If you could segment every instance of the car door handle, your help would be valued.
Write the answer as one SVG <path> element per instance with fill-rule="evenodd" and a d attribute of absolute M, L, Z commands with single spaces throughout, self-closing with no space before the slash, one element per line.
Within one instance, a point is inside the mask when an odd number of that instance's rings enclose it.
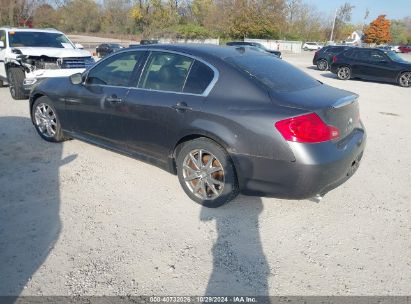
<path fill-rule="evenodd" d="M 106 99 L 104 99 L 108 102 L 113 103 L 121 103 L 123 101 L 122 98 L 119 98 L 115 95 L 110 96 L 112 97 L 106 97 Z"/>
<path fill-rule="evenodd" d="M 172 108 L 179 112 L 191 111 L 194 110 L 190 107 L 184 102 L 180 102 L 176 104 L 177 105 L 172 106 Z"/>

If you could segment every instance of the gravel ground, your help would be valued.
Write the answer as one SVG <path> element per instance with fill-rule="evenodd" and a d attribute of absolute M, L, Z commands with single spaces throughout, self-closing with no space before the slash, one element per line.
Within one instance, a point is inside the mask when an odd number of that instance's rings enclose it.
<path fill-rule="evenodd" d="M 360 94 L 361 115 L 368 131 L 368 143 L 360 169 L 348 182 L 330 193 L 319 204 L 306 200 L 294 201 L 242 196 L 220 209 L 205 209 L 189 200 L 181 189 L 176 177 L 149 165 L 76 140 L 51 145 L 39 138 L 29 120 L 27 101 L 12 101 L 7 88 L 0 88 L 0 295 L 216 295 L 411 295 L 411 144 L 409 133 L 411 129 L 411 90 L 388 84 L 368 82 L 357 80 L 339 81 L 330 73 L 311 69 L 312 52 L 299 55 L 285 55 L 284 58 L 325 83 Z"/>

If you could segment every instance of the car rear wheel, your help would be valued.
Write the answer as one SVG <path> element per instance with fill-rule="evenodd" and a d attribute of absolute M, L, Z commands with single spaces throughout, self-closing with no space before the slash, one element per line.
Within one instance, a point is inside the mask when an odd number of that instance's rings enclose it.
<path fill-rule="evenodd" d="M 177 172 L 180 183 L 183 189 L 190 198 L 197 203 L 206 207 L 215 208 L 227 203 L 233 199 L 238 195 L 238 184 L 234 166 L 227 152 L 219 145 L 213 141 L 207 138 L 199 138 L 183 144 L 183 145 L 177 156 Z"/>
<path fill-rule="evenodd" d="M 328 62 L 324 59 L 322 59 L 317 62 L 317 67 L 320 71 L 324 71 L 328 69 Z"/>
<path fill-rule="evenodd" d="M 25 93 L 23 87 L 23 82 L 25 78 L 25 72 L 20 68 L 13 67 L 8 70 L 8 73 L 9 87 L 12 98 L 16 100 L 20 100 L 27 99 L 28 97 Z"/>
<path fill-rule="evenodd" d="M 346 66 L 343 66 L 338 68 L 337 73 L 338 78 L 342 80 L 347 80 L 351 78 L 351 70 L 350 68 Z"/>
<path fill-rule="evenodd" d="M 405 72 L 401 74 L 398 80 L 399 85 L 403 87 L 411 87 L 411 72 Z"/>
<path fill-rule="evenodd" d="M 47 141 L 52 142 L 59 142 L 64 141 L 63 133 L 61 129 L 61 125 L 56 111 L 48 97 L 43 96 L 37 99 L 34 103 L 32 110 L 32 116 L 33 122 L 37 131 L 41 137 Z"/>

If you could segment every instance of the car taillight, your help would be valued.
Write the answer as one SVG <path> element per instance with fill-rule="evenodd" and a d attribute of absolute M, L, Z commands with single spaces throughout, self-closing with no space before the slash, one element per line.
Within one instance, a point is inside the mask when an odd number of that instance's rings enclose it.
<path fill-rule="evenodd" d="M 276 122 L 275 126 L 280 133 L 281 133 L 285 140 L 294 142 L 307 143 L 316 143 L 328 141 L 339 138 L 340 134 L 339 129 L 334 126 L 326 124 L 318 115 L 314 113 L 304 115 L 290 118 Z"/>
<path fill-rule="evenodd" d="M 337 56 L 333 56 L 332 58 L 332 62 L 335 63 L 337 62 Z"/>

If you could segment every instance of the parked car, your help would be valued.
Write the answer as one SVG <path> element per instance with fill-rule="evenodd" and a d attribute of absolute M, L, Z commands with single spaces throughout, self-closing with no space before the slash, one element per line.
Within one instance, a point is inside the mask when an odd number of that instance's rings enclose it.
<path fill-rule="evenodd" d="M 377 48 L 384 51 L 391 51 L 393 50 L 391 46 L 387 45 L 383 45 L 385 46 L 378 46 Z"/>
<path fill-rule="evenodd" d="M 140 45 L 146 45 L 153 44 L 157 44 L 160 42 L 157 40 L 152 40 L 144 39 L 140 41 Z"/>
<path fill-rule="evenodd" d="M 340 53 L 349 48 L 351 47 L 349 46 L 326 46 L 315 52 L 313 59 L 313 63 L 320 71 L 324 71 L 329 69 L 331 65 L 333 56 L 334 56 Z"/>
<path fill-rule="evenodd" d="M 120 44 L 114 43 L 102 43 L 104 44 L 100 44 L 96 49 L 96 53 L 97 57 L 101 58 L 107 56 L 107 55 L 122 49 L 123 48 Z"/>
<path fill-rule="evenodd" d="M 231 41 L 233 42 L 227 42 L 226 45 L 229 46 L 249 46 L 256 47 L 264 51 L 272 54 L 276 56 L 281 59 L 282 57 L 282 55 L 280 51 L 272 50 L 266 48 L 266 47 L 259 43 L 255 42 L 236 41 Z"/>
<path fill-rule="evenodd" d="M 404 45 L 399 47 L 398 48 L 401 53 L 407 53 L 411 52 L 411 45 Z"/>
<path fill-rule="evenodd" d="M 304 43 L 303 47 L 302 47 L 304 51 L 316 51 L 322 48 L 323 46 L 319 44 L 316 42 L 308 42 Z"/>
<path fill-rule="evenodd" d="M 265 50 L 258 47 L 245 45 L 243 46 L 234 46 L 232 47 L 237 48 L 237 50 L 241 52 L 245 52 L 247 49 L 253 51 L 260 52 L 271 55 L 271 56 L 276 59 L 280 59 L 282 58 L 274 54 L 266 51 Z"/>
<path fill-rule="evenodd" d="M 29 105 L 32 121 L 39 135 L 47 141 L 59 142 L 69 138 L 75 138 L 111 149 L 156 165 L 178 176 L 182 188 L 192 200 L 207 207 L 217 207 L 233 199 L 239 192 L 250 195 L 269 196 L 293 199 L 318 198 L 347 180 L 357 169 L 364 151 L 366 135 L 360 119 L 358 98 L 356 94 L 325 85 L 284 61 L 274 60 L 271 55 L 246 49 L 205 45 L 188 45 L 157 45 L 123 50 L 108 56 L 86 72 L 59 79 L 50 79 L 40 83 L 32 92 Z"/>
<path fill-rule="evenodd" d="M 82 45 L 72 43 L 63 33 L 53 29 L 26 29 L 3 27 L 0 30 L 0 87 L 8 83 L 12 99 L 24 99 L 28 98 L 31 88 L 37 83 L 46 78 L 64 76 L 68 76 L 75 73 L 82 72 L 87 68 L 94 64 L 94 60 L 91 56 L 90 52 L 83 50 Z"/>
<path fill-rule="evenodd" d="M 331 71 L 337 75 L 339 79 L 346 80 L 352 78 L 361 78 L 365 79 L 392 82 L 398 83 L 402 87 L 411 87 L 411 62 L 406 61 L 394 52 L 392 51 L 385 51 L 373 48 L 352 48 L 341 53 L 333 57 L 333 62 L 331 66 Z"/>
<path fill-rule="evenodd" d="M 400 49 L 398 48 L 401 46 L 397 45 L 394 45 L 396 46 L 392 46 L 392 50 L 397 53 L 401 53 Z"/>

